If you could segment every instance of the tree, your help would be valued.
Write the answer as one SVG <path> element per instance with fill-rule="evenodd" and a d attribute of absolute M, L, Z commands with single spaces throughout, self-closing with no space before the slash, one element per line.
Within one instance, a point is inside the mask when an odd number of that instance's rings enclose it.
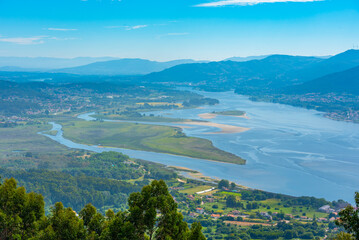
<path fill-rule="evenodd" d="M 3 184 L 0 185 L 0 239 L 13 239 L 28 238 L 32 236 L 36 233 L 37 222 L 44 217 L 44 201 L 42 195 L 31 192 L 27 194 L 25 188 L 21 187 L 17 187 L 16 179 L 12 178 L 10 179 L 6 179 Z"/>
<path fill-rule="evenodd" d="M 230 185 L 230 187 L 233 191 L 236 187 L 236 185 L 233 181 Z"/>
<path fill-rule="evenodd" d="M 354 240 L 353 236 L 351 234 L 343 232 L 339 232 L 341 233 L 338 233 L 335 239 L 336 240 Z"/>
<path fill-rule="evenodd" d="M 229 181 L 227 180 L 222 179 L 218 184 L 218 188 L 220 189 L 225 188 L 229 188 Z"/>
<path fill-rule="evenodd" d="M 25 188 L 21 187 L 18 188 L 14 179 L 6 179 L 4 184 L 0 184 L 0 239 L 8 240 L 19 239 L 46 240 L 131 240 L 204 240 L 205 238 L 201 231 L 202 227 L 200 223 L 193 223 L 190 231 L 188 225 L 183 219 L 182 214 L 177 211 L 177 205 L 168 191 L 167 186 L 163 180 L 158 181 L 154 180 L 151 184 L 143 187 L 141 192 L 132 193 L 128 200 L 129 210 L 115 214 L 112 210 L 108 210 L 105 217 L 91 204 L 87 204 L 80 212 L 79 216 L 70 208 L 65 208 L 61 202 L 56 203 L 51 209 L 50 215 L 47 218 L 44 214 L 44 203 L 42 195 L 31 193 L 26 193 Z"/>
<path fill-rule="evenodd" d="M 191 230 L 189 234 L 188 240 L 204 240 L 206 239 L 202 232 L 202 227 L 200 223 L 196 222 L 193 222 L 191 226 Z"/>
<path fill-rule="evenodd" d="M 83 219 L 85 227 L 86 225 L 87 227 L 93 217 L 97 212 L 96 208 L 91 204 L 88 204 L 80 211 L 79 216 Z"/>
<path fill-rule="evenodd" d="M 129 221 L 134 225 L 137 238 L 135 239 L 144 239 L 144 234 L 148 235 L 150 240 L 155 239 L 179 239 L 177 240 L 185 239 L 188 229 L 187 223 L 183 221 L 183 217 L 182 214 L 177 212 L 177 205 L 168 191 L 167 186 L 163 180 L 153 180 L 150 185 L 143 187 L 141 193 L 132 193 L 129 198 L 128 202 L 129 206 L 129 214 L 130 212 Z"/>
<path fill-rule="evenodd" d="M 228 195 L 230 196 L 227 196 L 226 201 L 226 205 L 227 207 L 231 207 L 232 208 L 237 206 L 236 197 L 232 195 Z"/>
<path fill-rule="evenodd" d="M 85 231 L 83 220 L 78 218 L 75 212 L 70 208 L 65 208 L 61 202 L 57 202 L 55 206 L 51 208 L 51 215 L 47 220 L 45 226 L 47 225 L 46 229 L 43 230 L 44 235 L 42 235 L 47 237 L 41 239 L 46 239 L 50 240 L 54 239 L 69 240 L 77 240 L 86 239 L 86 229 Z"/>
<path fill-rule="evenodd" d="M 339 216 L 340 218 L 336 222 L 337 225 L 343 227 L 349 233 L 353 235 L 356 240 L 358 240 L 359 238 L 359 192 L 356 192 L 355 195 L 356 208 L 352 207 L 354 206 L 349 205 L 344 209 L 339 212 Z"/>

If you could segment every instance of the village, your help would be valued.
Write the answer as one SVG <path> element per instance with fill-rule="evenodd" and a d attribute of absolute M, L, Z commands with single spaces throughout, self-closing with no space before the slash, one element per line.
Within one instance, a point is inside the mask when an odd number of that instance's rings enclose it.
<path fill-rule="evenodd" d="M 338 212 L 348 204 L 344 202 L 338 203 L 331 203 L 324 200 L 303 199 L 293 200 L 292 197 L 284 197 L 277 194 L 267 193 L 257 190 L 248 188 L 231 183 L 225 180 L 217 181 L 217 185 L 209 184 L 209 182 L 197 181 L 189 179 L 178 179 L 178 182 L 171 184 L 169 189 L 184 216 L 189 221 L 199 219 L 205 222 L 212 222 L 212 224 L 224 224 L 228 226 L 250 228 L 255 226 L 268 227 L 276 227 L 279 223 L 309 225 L 315 223 L 325 228 L 325 232 L 334 232 L 338 230 L 334 222 L 339 218 Z M 311 204 L 307 205 L 310 200 Z M 299 203 L 303 200 L 303 204 Z"/>

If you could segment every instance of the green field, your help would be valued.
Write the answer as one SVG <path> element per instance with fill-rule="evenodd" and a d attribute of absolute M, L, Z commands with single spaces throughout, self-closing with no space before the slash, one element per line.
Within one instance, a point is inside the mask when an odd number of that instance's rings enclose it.
<path fill-rule="evenodd" d="M 113 114 L 105 115 L 99 114 L 101 115 L 94 115 L 92 116 L 98 119 L 106 119 L 117 120 L 134 121 L 153 122 L 182 122 L 189 121 L 189 120 L 178 118 L 173 118 L 158 116 L 130 116 L 118 114 Z"/>
<path fill-rule="evenodd" d="M 57 143 L 42 135 L 38 134 L 38 132 L 43 131 L 50 130 L 52 125 L 44 124 L 38 125 L 30 125 L 20 126 L 12 128 L 0 128 L 0 136 L 2 136 L 0 139 L 0 154 L 9 154 L 19 152 L 25 152 L 48 153 L 51 149 L 51 152 L 64 152 L 67 148 Z"/>
<path fill-rule="evenodd" d="M 204 139 L 184 136 L 180 128 L 164 126 L 142 124 L 130 123 L 93 122 L 77 121 L 63 123 L 64 137 L 70 139 L 75 142 L 86 144 L 125 148 L 129 149 L 159 152 L 217 161 L 239 164 L 245 164 L 245 160 L 233 154 L 221 150 L 213 146 L 212 142 Z"/>
<path fill-rule="evenodd" d="M 195 194 L 195 193 L 209 189 L 213 188 L 211 187 L 213 186 L 204 185 L 200 185 L 202 186 L 198 186 L 191 188 L 185 189 L 178 192 L 190 194 Z"/>
<path fill-rule="evenodd" d="M 46 164 L 54 168 L 58 168 L 64 162 L 59 160 L 60 156 L 69 153 L 68 148 L 37 133 L 43 131 L 50 130 L 51 126 L 47 124 L 40 124 L 38 125 L 29 125 L 19 126 L 12 128 L 0 128 L 0 150 L 0 167 L 5 167 L 17 169 L 21 169 L 36 168 L 39 164 L 42 165 Z"/>

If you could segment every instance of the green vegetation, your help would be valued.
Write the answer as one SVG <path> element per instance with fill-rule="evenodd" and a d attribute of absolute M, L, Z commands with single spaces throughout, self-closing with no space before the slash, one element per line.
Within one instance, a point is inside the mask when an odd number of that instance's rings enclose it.
<path fill-rule="evenodd" d="M 184 215 L 187 222 L 199 221 L 204 228 L 203 232 L 208 239 L 301 239 L 321 239 L 326 235 L 328 239 L 334 239 L 338 231 L 333 219 L 339 217 L 334 213 L 327 213 L 321 212 L 317 209 L 324 205 L 330 205 L 332 208 L 339 209 L 344 205 L 342 201 L 332 203 L 324 200 L 310 197 L 294 197 L 239 187 L 231 184 L 226 180 L 217 181 L 217 183 L 212 183 L 188 179 L 184 179 L 187 181 L 169 182 L 171 193 L 176 199 L 179 205 L 179 209 Z M 217 190 L 201 194 L 196 194 L 197 189 L 207 189 L 217 186 L 221 186 L 224 190 Z M 228 186 L 231 190 L 227 189 Z"/>
<path fill-rule="evenodd" d="M 98 119 L 106 119 L 117 120 L 132 121 L 153 122 L 182 122 L 189 121 L 189 120 L 177 118 L 171 118 L 167 117 L 155 116 L 151 114 L 142 114 L 135 112 L 128 113 L 124 112 L 112 114 L 107 114 L 102 112 L 102 113 L 92 116 Z"/>
<path fill-rule="evenodd" d="M 65 137 L 75 142 L 94 145 L 99 145 L 140 150 L 167 153 L 192 157 L 197 158 L 240 164 L 244 164 L 246 161 L 233 154 L 221 150 L 213 146 L 211 141 L 203 139 L 185 136 L 182 132 L 180 128 L 132 123 L 118 123 L 94 121 L 91 122 L 79 121 L 73 122 L 66 122 L 63 126 Z"/>
<path fill-rule="evenodd" d="M 43 131 L 50 130 L 50 125 L 46 124 L 38 124 L 34 125 L 29 125 L 17 126 L 13 128 L 0 128 L 0 136 L 7 136 L 0 138 L 0 166 L 5 167 L 11 167 L 17 169 L 31 168 L 39 164 L 43 161 L 42 156 L 47 155 L 43 158 L 51 158 L 50 156 L 57 154 L 65 154 L 69 152 L 67 148 L 51 140 L 44 136 L 38 134 L 38 132 Z M 55 167 L 60 165 L 63 163 L 54 161 Z"/>
<path fill-rule="evenodd" d="M 67 206 L 79 211 L 84 204 L 90 202 L 104 213 L 106 207 L 110 207 L 116 209 L 125 209 L 127 198 L 131 192 L 138 191 L 152 179 L 171 179 L 177 176 L 174 172 L 169 170 L 162 165 L 138 160 L 131 159 L 127 156 L 120 153 L 112 152 L 106 152 L 99 154 L 85 154 L 81 152 L 75 152 L 62 157 L 59 161 L 63 162 L 62 168 L 58 169 L 51 168 L 51 162 L 48 160 L 36 168 L 33 168 L 25 170 L 11 170 L 8 168 L 0 168 L 0 176 L 8 178 L 14 177 L 19 181 L 20 185 L 24 186 L 28 189 L 42 194 L 45 198 L 46 205 L 50 206 L 60 201 Z"/>
<path fill-rule="evenodd" d="M 342 205 L 341 201 L 331 203 L 322 199 L 307 197 L 294 197 L 245 188 L 233 184 L 226 180 L 216 181 L 202 181 L 187 179 L 177 175 L 173 170 L 162 165 L 136 159 L 131 159 L 126 156 L 116 152 L 92 153 L 79 151 L 63 154 L 48 155 L 40 154 L 22 153 L 27 161 L 34 161 L 33 168 L 22 170 L 12 170 L 8 168 L 0 168 L 0 175 L 7 178 L 15 177 L 26 189 L 43 194 L 48 218 L 40 217 L 47 220 L 36 225 L 45 227 L 35 230 L 42 236 L 34 239 L 54 239 L 48 236 L 58 236 L 58 240 L 62 233 L 52 226 L 54 233 L 49 227 L 54 219 L 54 213 L 59 214 L 57 219 L 62 219 L 62 228 L 66 229 L 70 224 L 76 229 L 76 237 L 90 234 L 96 234 L 101 237 L 104 232 L 103 223 L 110 224 L 108 221 L 116 216 L 112 211 L 105 211 L 110 208 L 119 213 L 120 219 L 115 220 L 121 223 L 125 223 L 131 208 L 129 201 L 141 206 L 141 210 L 146 209 L 147 193 L 142 196 L 137 194 L 130 197 L 132 193 L 138 191 L 155 179 L 164 179 L 169 187 L 170 194 L 176 202 L 184 220 L 189 224 L 199 221 L 203 227 L 204 235 L 209 239 L 302 239 L 323 238 L 323 230 L 327 236 L 336 236 L 335 226 L 331 219 L 335 214 L 318 212 L 318 208 L 327 204 L 334 208 L 337 204 Z M 127 229 L 131 235 L 131 229 L 123 228 L 119 225 L 114 225 L 112 229 L 117 229 L 115 234 L 119 234 Z M 196 193 L 218 186 L 223 188 L 201 194 Z M 200 225 L 193 224 L 191 228 L 199 233 Z M 63 202 L 50 209 L 50 206 L 59 201 Z M 73 214 L 72 208 L 79 213 L 80 218 Z M 153 230 L 145 230 L 147 236 Z M 202 213 L 197 212 L 198 208 L 204 209 Z M 80 211 L 86 203 L 90 203 L 94 206 L 87 205 Z M 136 211 L 136 216 L 144 216 Z M 62 163 L 54 167 L 55 162 Z M 181 172 L 181 168 L 172 168 Z M 114 239 L 112 236 L 105 239 Z M 89 233 L 87 229 L 92 229 Z"/>
<path fill-rule="evenodd" d="M 342 226 L 350 235 L 345 239 L 359 239 L 359 192 L 356 192 L 355 197 L 356 206 L 354 209 L 354 207 L 350 205 L 341 211 L 339 213 L 340 218 L 336 221 L 337 226 Z"/>
<path fill-rule="evenodd" d="M 202 191 L 212 188 L 212 186 L 205 185 L 201 185 L 199 186 L 198 186 L 191 188 L 179 191 L 182 193 L 187 194 L 196 194 L 194 193 Z"/>
<path fill-rule="evenodd" d="M 164 181 L 152 181 L 151 184 L 142 188 L 141 192 L 132 193 L 128 200 L 129 209 L 126 211 L 120 211 L 115 214 L 113 210 L 109 209 L 104 217 L 92 204 L 88 204 L 80 211 L 79 216 L 70 208 L 65 208 L 61 202 L 56 203 L 51 209 L 51 214 L 45 217 L 44 210 L 44 203 L 42 195 L 31 192 L 27 194 L 24 187 L 18 187 L 14 178 L 7 179 L 0 186 L 0 235 L 1 239 L 23 239 L 56 240 L 62 239 L 67 240 L 104 239 L 113 239 L 132 240 L 136 239 L 171 240 L 200 240 L 205 239 L 201 231 L 202 227 L 199 223 L 194 223 L 189 230 L 188 225 L 183 219 L 182 214 L 177 211 L 177 205 L 170 194 Z"/>

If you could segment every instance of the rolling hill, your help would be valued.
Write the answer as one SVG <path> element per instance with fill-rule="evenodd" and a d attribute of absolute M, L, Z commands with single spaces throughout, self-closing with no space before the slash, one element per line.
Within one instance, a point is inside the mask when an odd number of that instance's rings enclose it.
<path fill-rule="evenodd" d="M 291 85 L 297 83 L 297 79 L 289 79 L 286 74 L 286 73 L 299 70 L 322 61 L 322 59 L 311 57 L 307 57 L 280 55 L 273 55 L 261 60 L 255 60 L 244 62 L 225 61 L 217 62 L 189 64 L 184 64 L 173 67 L 160 72 L 154 73 L 144 76 L 145 80 L 153 82 L 189 83 L 196 85 L 204 85 L 208 87 L 212 86 L 216 88 L 233 88 L 238 86 L 267 88 L 270 87 L 279 87 Z"/>
<path fill-rule="evenodd" d="M 294 93 L 298 94 L 309 93 L 337 93 L 342 94 L 347 93 L 352 94 L 359 95 L 359 65 L 357 67 L 344 71 L 331 74 L 309 81 L 297 86 L 291 87 L 285 90 L 286 93 Z"/>
<path fill-rule="evenodd" d="M 354 67 L 359 66 L 359 50 L 354 50 L 352 49 L 339 54 L 312 65 L 300 70 L 294 72 L 290 74 L 290 77 L 298 78 L 304 81 L 307 81 L 322 77 L 323 76 L 338 72 L 344 71 Z"/>

